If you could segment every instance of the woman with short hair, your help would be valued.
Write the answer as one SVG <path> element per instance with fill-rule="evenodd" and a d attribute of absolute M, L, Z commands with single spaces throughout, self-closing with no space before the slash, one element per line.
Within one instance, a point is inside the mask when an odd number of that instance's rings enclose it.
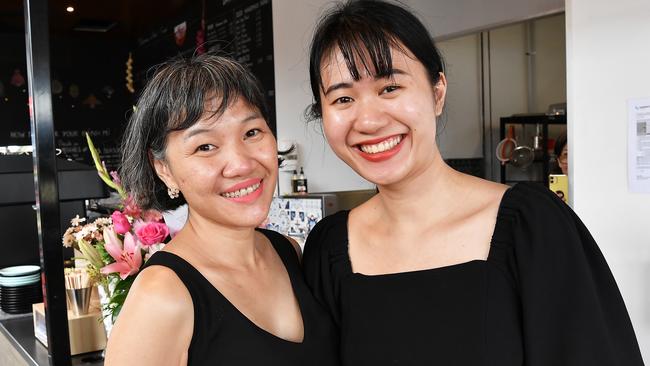
<path fill-rule="evenodd" d="M 206 54 L 189 59 L 176 59 L 161 65 L 144 89 L 125 133 L 121 174 L 122 183 L 143 209 L 169 210 L 188 203 L 188 222 L 162 250 L 153 255 L 135 281 L 108 341 L 105 365 L 295 365 L 337 365 L 336 336 L 329 315 L 313 298 L 303 279 L 299 262 L 300 248 L 278 233 L 256 228 L 267 216 L 275 188 L 278 168 L 276 140 L 267 122 L 269 118 L 262 90 L 254 76 L 240 64 L 228 58 Z"/>

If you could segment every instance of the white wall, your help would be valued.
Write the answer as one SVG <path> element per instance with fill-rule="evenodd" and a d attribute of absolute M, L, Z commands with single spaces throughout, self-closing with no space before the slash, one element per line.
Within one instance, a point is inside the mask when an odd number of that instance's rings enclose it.
<path fill-rule="evenodd" d="M 316 20 L 323 11 L 327 2 L 322 0 L 274 0 L 272 4 L 273 14 L 274 65 L 275 79 L 277 130 L 278 140 L 292 140 L 298 142 L 300 164 L 304 166 L 310 192 L 336 191 L 370 189 L 372 185 L 360 177 L 334 155 L 326 142 L 319 122 L 306 123 L 302 113 L 312 100 L 309 81 L 309 71 L 308 48 Z M 281 171 L 279 181 L 281 194 L 290 193 L 289 173 Z"/>
<path fill-rule="evenodd" d="M 428 25 L 436 38 L 451 38 L 492 28 L 502 25 L 560 12 L 564 10 L 564 0 L 465 0 L 443 1 L 419 0 L 405 0 L 404 3 L 409 4 Z"/>
<path fill-rule="evenodd" d="M 311 101 L 308 73 L 308 47 L 315 23 L 322 11 L 332 5 L 333 1 L 321 0 L 274 0 L 272 4 L 273 16 L 277 125 L 278 139 L 295 140 L 299 143 L 302 163 L 309 182 L 309 187 L 311 192 L 367 189 L 372 187 L 337 159 L 324 142 L 323 136 L 316 132 L 320 128 L 316 124 L 312 127 L 306 127 L 302 116 L 305 108 Z M 423 0 L 408 0 L 404 2 L 410 5 L 423 19 L 435 37 L 443 38 L 488 28 L 513 21 L 527 19 L 563 10 L 563 0 L 494 0 L 490 1 L 478 0 L 437 1 Z M 281 193 L 287 192 L 289 173 L 281 173 L 280 182 Z"/>
<path fill-rule="evenodd" d="M 499 181 L 501 164 L 495 157 L 496 147 L 500 140 L 500 118 L 517 113 L 527 113 L 527 96 L 528 96 L 526 44 L 525 24 L 519 23 L 489 31 L 489 62 L 490 84 L 489 88 L 490 96 L 489 100 L 490 114 L 487 128 L 491 131 L 486 161 L 491 162 L 491 171 L 489 176 L 495 181 Z M 516 138 L 519 144 L 524 143 L 522 131 L 517 131 Z M 517 169 L 509 169 L 513 174 L 522 173 Z M 513 178 L 523 178 L 519 176 Z"/>
<path fill-rule="evenodd" d="M 562 14 L 554 16 L 547 17 L 533 21 L 532 26 L 534 36 L 535 54 L 535 64 L 533 69 L 534 89 L 535 99 L 533 103 L 533 112 L 545 112 L 550 104 L 566 102 L 566 57 L 565 53 L 566 47 L 565 20 L 565 16 Z"/>
<path fill-rule="evenodd" d="M 445 72 L 448 82 L 444 114 L 437 133 L 438 146 L 444 159 L 452 158 L 456 159 L 465 158 L 483 158 L 483 124 L 481 98 L 481 58 L 480 35 L 477 33 L 440 42 L 437 45 L 445 62 Z"/>
<path fill-rule="evenodd" d="M 627 121 L 626 102 L 629 98 L 650 97 L 650 72 L 648 68 L 650 57 L 650 2 L 646 0 L 617 0 L 614 5 L 608 0 L 567 0 L 566 9 L 567 43 L 567 74 L 568 98 L 570 189 L 574 208 L 594 236 L 610 265 L 627 305 L 646 362 L 650 362 L 650 232 L 650 194 L 635 194 L 627 191 Z"/>

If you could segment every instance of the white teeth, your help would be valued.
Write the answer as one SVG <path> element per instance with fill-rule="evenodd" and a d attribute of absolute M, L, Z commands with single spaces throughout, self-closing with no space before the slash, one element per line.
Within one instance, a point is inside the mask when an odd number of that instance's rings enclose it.
<path fill-rule="evenodd" d="M 255 191 L 260 187 L 260 183 L 257 183 L 253 185 L 236 191 L 223 193 L 221 195 L 227 198 L 237 198 L 245 196 L 250 194 Z"/>
<path fill-rule="evenodd" d="M 359 145 L 361 150 L 366 153 L 373 154 L 383 152 L 389 150 L 393 148 L 400 143 L 402 139 L 402 135 L 398 135 L 387 140 L 381 142 L 377 144 L 369 145 Z"/>

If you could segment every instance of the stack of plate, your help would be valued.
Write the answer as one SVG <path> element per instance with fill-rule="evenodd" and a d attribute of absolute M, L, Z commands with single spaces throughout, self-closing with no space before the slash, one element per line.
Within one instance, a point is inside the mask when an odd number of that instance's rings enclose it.
<path fill-rule="evenodd" d="M 0 269 L 0 308 L 7 313 L 14 314 L 30 312 L 32 307 L 30 306 L 34 303 L 42 302 L 42 292 L 40 278 L 40 267 L 32 265 L 23 265 Z"/>

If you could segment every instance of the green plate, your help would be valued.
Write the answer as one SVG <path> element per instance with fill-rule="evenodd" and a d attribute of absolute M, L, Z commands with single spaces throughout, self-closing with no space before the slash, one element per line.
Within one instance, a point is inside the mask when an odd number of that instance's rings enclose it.
<path fill-rule="evenodd" d="M 40 266 L 32 265 L 22 265 L 18 266 L 7 267 L 0 270 L 0 276 L 7 277 L 14 277 L 30 275 L 40 272 Z"/>
<path fill-rule="evenodd" d="M 16 287 L 28 285 L 36 283 L 40 281 L 40 275 L 36 275 L 34 276 L 24 277 L 12 278 L 14 277 L 6 278 L 0 278 L 0 286 L 7 287 Z"/>

